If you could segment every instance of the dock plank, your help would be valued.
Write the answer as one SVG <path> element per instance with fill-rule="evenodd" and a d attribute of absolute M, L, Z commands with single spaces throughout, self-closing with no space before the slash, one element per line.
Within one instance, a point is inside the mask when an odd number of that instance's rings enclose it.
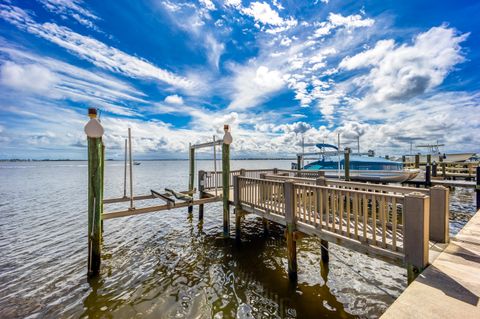
<path fill-rule="evenodd" d="M 400 296 L 387 310 L 381 318 L 385 319 L 422 318 L 457 318 L 461 319 L 472 318 L 480 318 L 480 242 L 479 238 L 480 232 L 480 209 L 447 247 L 433 262 Z"/>

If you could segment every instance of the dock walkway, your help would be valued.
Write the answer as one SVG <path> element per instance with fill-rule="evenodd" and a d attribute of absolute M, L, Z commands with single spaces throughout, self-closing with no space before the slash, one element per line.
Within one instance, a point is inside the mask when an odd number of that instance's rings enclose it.
<path fill-rule="evenodd" d="M 420 318 L 458 318 L 462 319 L 473 318 L 480 318 L 480 209 L 474 216 L 438 257 L 400 296 L 388 309 L 381 318 L 385 319 Z"/>

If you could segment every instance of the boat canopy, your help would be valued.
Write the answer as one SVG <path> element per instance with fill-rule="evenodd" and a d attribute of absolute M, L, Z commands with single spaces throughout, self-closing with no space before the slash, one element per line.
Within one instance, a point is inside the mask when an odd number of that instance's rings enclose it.
<path fill-rule="evenodd" d="M 321 143 L 317 144 L 316 143 L 316 147 L 321 148 L 319 149 L 326 148 L 332 148 L 336 150 L 338 150 L 338 147 L 331 144 Z"/>

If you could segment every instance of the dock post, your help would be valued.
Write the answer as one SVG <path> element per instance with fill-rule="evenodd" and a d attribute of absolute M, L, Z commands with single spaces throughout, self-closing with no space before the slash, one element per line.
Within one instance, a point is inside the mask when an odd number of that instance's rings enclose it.
<path fill-rule="evenodd" d="M 430 188 L 430 217 L 429 222 L 430 234 L 429 238 L 430 240 L 442 243 L 449 243 L 449 189 L 441 185 L 437 185 Z"/>
<path fill-rule="evenodd" d="M 405 167 L 406 161 L 406 156 L 404 155 L 402 155 L 402 159 L 403 167 Z"/>
<path fill-rule="evenodd" d="M 417 276 L 425 269 L 428 264 L 429 250 L 429 212 L 430 198 L 423 194 L 415 192 L 406 195 L 405 198 L 404 211 L 405 215 L 404 236 L 404 242 L 405 262 L 407 269 L 408 284 L 414 281 Z"/>
<path fill-rule="evenodd" d="M 223 233 L 224 237 L 229 237 L 230 227 L 229 223 L 230 223 L 229 199 L 230 187 L 229 179 L 230 175 L 230 145 L 233 139 L 229 131 L 229 125 L 224 125 L 224 134 L 222 146 L 222 187 L 223 209 Z"/>
<path fill-rule="evenodd" d="M 344 151 L 344 166 L 345 176 L 345 180 L 348 181 L 350 180 L 350 148 L 346 147 Z"/>
<path fill-rule="evenodd" d="M 288 275 L 291 280 L 296 280 L 297 276 L 297 264 L 296 241 L 295 235 L 296 229 L 295 202 L 294 184 L 291 180 L 287 180 L 284 184 L 285 215 L 286 227 L 287 254 L 288 262 Z"/>
<path fill-rule="evenodd" d="M 303 155 L 298 155 L 297 153 L 297 170 L 300 171 L 301 171 L 303 167 L 302 166 L 302 161 L 303 163 L 302 156 Z M 300 177 L 300 174 L 296 175 L 299 177 Z"/>
<path fill-rule="evenodd" d="M 431 172 L 430 168 L 431 168 L 429 163 L 427 162 L 426 166 L 425 167 L 425 185 L 426 187 L 430 187 L 431 185 Z"/>
<path fill-rule="evenodd" d="M 442 171 L 442 175 L 443 179 L 446 179 L 447 175 L 446 177 L 446 163 L 442 161 L 441 164 Z"/>
<path fill-rule="evenodd" d="M 433 161 L 432 166 L 432 172 L 431 176 L 433 177 L 437 177 L 437 165 L 436 161 Z"/>
<path fill-rule="evenodd" d="M 87 136 L 88 146 L 88 276 L 95 276 L 99 274 L 101 261 L 101 226 L 103 206 L 103 199 L 102 178 L 104 162 L 103 153 L 104 155 L 102 138 L 104 131 L 102 126 L 97 119 L 97 111 L 94 107 L 88 109 L 90 120 L 86 125 L 84 130 Z"/>
<path fill-rule="evenodd" d="M 475 188 L 476 194 L 476 209 L 479 210 L 480 208 L 480 166 L 477 166 L 476 169 L 476 190 Z"/>
<path fill-rule="evenodd" d="M 427 154 L 427 164 L 430 165 L 431 165 L 431 154 Z"/>
<path fill-rule="evenodd" d="M 265 188 L 266 185 L 259 185 L 259 195 L 260 201 L 267 201 L 268 192 Z M 269 221 L 264 216 L 262 219 L 264 234 L 268 234 L 269 232 Z M 261 178 L 259 179 L 266 179 L 266 173 L 261 173 L 259 177 Z"/>
<path fill-rule="evenodd" d="M 189 185 L 188 190 L 189 192 L 193 192 L 194 188 L 194 180 L 195 160 L 195 148 L 190 145 L 192 144 L 189 144 Z M 189 206 L 188 207 L 188 212 L 189 214 L 193 213 L 193 206 L 191 205 Z"/>
<path fill-rule="evenodd" d="M 201 169 L 198 173 L 198 182 L 199 198 L 203 198 L 204 196 L 204 179 L 206 172 L 202 170 Z M 204 204 L 199 204 L 199 220 L 202 221 L 203 221 L 204 209 Z"/>
<path fill-rule="evenodd" d="M 323 263 L 328 263 L 329 261 L 329 253 L 328 249 L 329 245 L 328 241 L 321 239 L 321 259 Z M 316 185 L 321 186 L 326 186 L 326 178 L 323 176 L 321 176 L 316 179 Z M 321 201 L 317 200 L 317 205 L 316 209 L 318 213 L 319 212 L 323 209 L 320 206 L 320 202 Z M 317 197 L 320 197 L 320 192 L 318 189 Z M 320 221 L 321 224 L 324 221 Z"/>
<path fill-rule="evenodd" d="M 418 169 L 419 168 L 420 156 L 421 155 L 417 154 L 415 156 L 415 164 L 414 168 Z"/>
<path fill-rule="evenodd" d="M 241 242 L 241 215 L 240 198 L 240 194 L 239 177 L 237 176 L 233 176 L 233 194 L 234 198 L 235 218 L 235 238 L 237 242 Z"/>

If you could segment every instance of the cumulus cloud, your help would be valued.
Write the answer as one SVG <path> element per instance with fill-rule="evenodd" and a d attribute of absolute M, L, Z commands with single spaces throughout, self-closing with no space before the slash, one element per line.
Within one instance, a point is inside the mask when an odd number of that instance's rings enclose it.
<path fill-rule="evenodd" d="M 0 66 L 0 81 L 2 85 L 22 91 L 29 91 L 37 93 L 41 93 L 50 90 L 57 83 L 58 79 L 50 70 L 40 65 L 36 64 L 19 65 L 10 61 L 8 61 Z"/>
<path fill-rule="evenodd" d="M 262 25 L 272 27 L 267 31 L 271 33 L 276 33 L 284 31 L 298 24 L 297 20 L 292 17 L 285 19 L 280 16 L 278 12 L 271 8 L 269 4 L 265 2 L 252 2 L 249 7 L 243 9 L 240 11 L 244 14 L 252 17 L 259 27 Z"/>
<path fill-rule="evenodd" d="M 369 74 L 361 84 L 370 83 L 371 90 L 365 103 L 372 102 L 380 103 L 385 101 L 409 99 L 429 91 L 442 83 L 445 78 L 455 65 L 463 61 L 460 44 L 467 38 L 468 34 L 459 34 L 452 28 L 443 25 L 431 29 L 415 37 L 412 45 L 402 45 L 396 46 L 393 40 L 387 40 L 379 41 L 374 48 L 360 53 L 354 56 L 343 59 L 339 66 L 348 70 L 371 67 Z"/>
<path fill-rule="evenodd" d="M 271 94 L 280 90 L 284 87 L 285 83 L 281 73 L 277 70 L 271 70 L 265 66 L 251 66 L 249 67 L 243 67 L 235 70 L 236 74 L 234 80 L 234 91 L 232 97 L 232 101 L 229 106 L 229 109 L 236 110 L 247 109 L 255 106 Z"/>
<path fill-rule="evenodd" d="M 181 96 L 174 94 L 175 95 L 170 95 L 165 98 L 164 101 L 165 103 L 177 105 L 182 105 L 183 103 L 183 98 Z"/>

